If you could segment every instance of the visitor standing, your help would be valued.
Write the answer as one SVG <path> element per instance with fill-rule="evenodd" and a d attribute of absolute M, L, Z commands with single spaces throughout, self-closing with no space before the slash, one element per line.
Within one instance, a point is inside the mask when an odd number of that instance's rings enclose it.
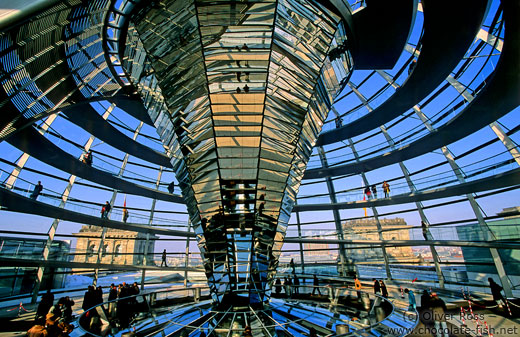
<path fill-rule="evenodd" d="M 375 185 L 372 185 L 371 188 L 372 194 L 374 199 L 377 199 L 377 189 Z"/>
<path fill-rule="evenodd" d="M 111 206 L 109 202 L 107 200 L 106 202 L 103 206 L 101 210 L 101 218 L 108 219 L 108 215 L 111 209 Z"/>
<path fill-rule="evenodd" d="M 364 190 L 364 194 L 366 195 L 367 199 L 367 200 L 371 200 L 371 191 L 369 186 L 367 186 Z"/>
<path fill-rule="evenodd" d="M 174 193 L 175 184 L 173 180 L 168 186 L 167 188 L 169 193 L 172 194 Z"/>
<path fill-rule="evenodd" d="M 90 150 L 84 154 L 82 160 L 83 163 L 89 166 L 92 166 L 93 161 L 93 157 L 92 150 Z"/>
<path fill-rule="evenodd" d="M 388 298 L 388 291 L 386 285 L 383 280 L 380 280 L 380 284 L 381 294 L 383 297 Z"/>
<path fill-rule="evenodd" d="M 167 257 L 166 249 L 164 249 L 162 255 L 162 259 L 161 266 L 162 268 L 164 264 L 164 267 L 167 267 L 166 259 Z"/>
<path fill-rule="evenodd" d="M 110 288 L 108 298 L 109 304 L 108 308 L 109 313 L 109 317 L 114 318 L 116 314 L 116 303 L 118 292 L 117 287 L 116 287 L 113 282 L 110 286 Z"/>
<path fill-rule="evenodd" d="M 313 283 L 314 289 L 313 287 L 312 295 L 315 295 L 316 291 L 317 291 L 320 296 L 322 295 L 319 286 L 319 280 L 316 275 L 313 275 Z"/>
<path fill-rule="evenodd" d="M 37 320 L 40 317 L 45 317 L 49 310 L 53 305 L 54 301 L 54 295 L 50 292 L 49 288 L 46 293 L 42 295 L 41 300 L 37 308 L 36 315 L 35 319 Z"/>
<path fill-rule="evenodd" d="M 361 299 L 361 290 L 362 286 L 360 281 L 356 276 L 354 281 L 355 289 L 357 293 L 358 301 L 362 300 Z"/>
<path fill-rule="evenodd" d="M 438 297 L 436 293 L 431 293 L 430 305 L 432 312 L 432 316 L 434 321 L 435 333 L 436 337 L 449 337 L 448 329 L 446 321 L 446 315 L 445 311 L 447 310 L 445 303 L 442 299 Z"/>
<path fill-rule="evenodd" d="M 278 296 L 281 292 L 282 288 L 282 286 L 280 278 L 276 278 L 275 285 L 275 292 Z"/>
<path fill-rule="evenodd" d="M 373 286 L 374 290 L 374 293 L 378 295 L 382 294 L 381 293 L 381 289 L 380 284 L 378 280 L 374 278 L 373 280 L 374 284 Z"/>
<path fill-rule="evenodd" d="M 293 280 L 294 290 L 293 288 L 294 294 L 299 294 L 299 287 L 300 283 L 298 278 L 296 274 L 294 274 Z"/>
<path fill-rule="evenodd" d="M 387 181 L 384 181 L 382 185 L 382 188 L 384 192 L 385 198 L 389 198 L 390 188 L 390 187 Z"/>
<path fill-rule="evenodd" d="M 416 301 L 415 296 L 413 291 L 407 288 L 403 291 L 407 294 L 408 294 L 409 304 L 409 311 L 417 310 L 416 309 Z"/>
<path fill-rule="evenodd" d="M 499 307 L 500 308 L 502 308 L 505 303 L 505 299 L 502 294 L 502 292 L 503 288 L 499 285 L 490 277 L 488 280 L 490 284 L 491 294 L 492 292 L 493 299 Z"/>
<path fill-rule="evenodd" d="M 38 180 L 38 184 L 36 185 L 35 186 L 32 193 L 31 193 L 30 197 L 32 200 L 36 200 L 37 198 L 41 193 L 43 189 L 43 187 L 40 180 L 39 182 Z"/>

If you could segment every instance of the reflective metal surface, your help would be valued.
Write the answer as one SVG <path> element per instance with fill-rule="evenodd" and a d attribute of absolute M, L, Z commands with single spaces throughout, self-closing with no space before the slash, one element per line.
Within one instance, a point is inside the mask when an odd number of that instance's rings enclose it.
<path fill-rule="evenodd" d="M 162 97 L 153 101 L 164 103 L 157 109 L 149 109 L 149 113 L 170 155 L 197 237 L 210 287 L 216 301 L 223 304 L 228 299 L 238 306 L 266 302 L 269 297 L 269 285 L 275 272 L 282 242 L 305 168 L 315 142 L 341 83 L 350 73 L 350 61 L 347 53 L 338 53 L 328 56 L 330 50 L 345 42 L 344 29 L 339 16 L 312 1 L 260 1 L 233 3 L 206 1 L 172 1 L 141 9 L 132 19 L 135 30 L 131 29 L 129 55 L 137 55 L 144 67 L 138 68 L 128 61 L 127 73 L 139 72 L 132 77 L 145 103 L 152 91 Z"/>

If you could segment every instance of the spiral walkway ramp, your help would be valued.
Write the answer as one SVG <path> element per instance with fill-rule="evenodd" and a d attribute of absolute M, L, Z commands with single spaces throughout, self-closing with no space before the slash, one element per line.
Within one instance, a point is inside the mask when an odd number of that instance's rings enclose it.
<path fill-rule="evenodd" d="M 520 134 L 520 3 L 507 0 L 404 0 L 400 1 L 350 0 L 38 0 L 0 2 L 0 305 L 16 301 L 36 304 L 46 290 L 65 294 L 93 285 L 135 281 L 144 293 L 130 302 L 137 307 L 127 321 L 117 320 L 107 299 L 94 309 L 106 326 L 104 332 L 91 330 L 85 322 L 88 307 L 78 313 L 76 334 L 120 334 L 184 336 L 238 336 L 246 326 L 252 327 L 254 336 L 407 335 L 421 324 L 415 311 L 402 301 L 357 294 L 351 290 L 355 276 L 370 286 L 372 279 L 385 280 L 399 294 L 406 286 L 418 293 L 431 288 L 451 299 L 460 299 L 461 287 L 489 297 L 489 278 L 501 285 L 506 299 L 520 295 Z M 282 295 L 275 284 L 292 278 L 301 280 L 300 293 Z M 181 287 L 158 303 L 156 295 Z"/>

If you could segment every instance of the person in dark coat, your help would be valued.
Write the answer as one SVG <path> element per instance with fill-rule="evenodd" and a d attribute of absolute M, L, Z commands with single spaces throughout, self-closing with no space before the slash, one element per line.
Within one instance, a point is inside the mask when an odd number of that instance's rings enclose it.
<path fill-rule="evenodd" d="M 167 188 L 169 193 L 172 194 L 174 193 L 175 185 L 174 181 L 172 181 L 168 186 Z"/>
<path fill-rule="evenodd" d="M 103 206 L 101 212 L 101 218 L 108 219 L 108 215 L 111 209 L 111 206 L 109 202 L 107 200 L 104 206 L 103 204 Z"/>
<path fill-rule="evenodd" d="M 93 161 L 93 157 L 92 150 L 90 150 L 84 154 L 83 157 L 82 162 L 87 165 L 90 166 L 92 166 Z"/>
<path fill-rule="evenodd" d="M 421 308 L 424 310 L 430 307 L 430 301 L 431 297 L 429 293 L 425 288 L 421 296 Z"/>
<path fill-rule="evenodd" d="M 91 285 L 89 285 L 87 291 L 85 292 L 82 307 L 82 309 L 86 311 L 95 305 L 95 298 L 94 287 Z"/>
<path fill-rule="evenodd" d="M 282 286 L 280 278 L 276 278 L 275 285 L 275 292 L 278 296 L 281 292 L 282 288 Z"/>
<path fill-rule="evenodd" d="M 102 304 L 103 302 L 103 293 L 102 286 L 97 286 L 95 290 L 95 294 L 96 303 L 94 304 Z"/>
<path fill-rule="evenodd" d="M 367 199 L 367 200 L 371 200 L 372 198 L 371 190 L 369 186 L 367 186 L 364 190 L 364 194 L 366 195 Z"/>
<path fill-rule="evenodd" d="M 63 310 L 62 317 L 64 318 L 65 322 L 68 322 L 72 320 L 72 311 L 73 313 L 72 307 L 74 306 L 75 302 L 68 296 L 66 296 L 64 300 Z"/>
<path fill-rule="evenodd" d="M 30 197 L 32 200 L 36 200 L 37 198 L 41 193 L 43 189 L 43 187 L 40 180 L 38 182 L 37 186 L 36 184 L 33 191 L 30 196 Z"/>
<path fill-rule="evenodd" d="M 161 267 L 163 267 L 163 264 L 166 268 L 167 266 L 167 261 L 166 263 L 167 256 L 166 249 L 164 249 L 162 255 Z"/>
<path fill-rule="evenodd" d="M 500 308 L 505 304 L 505 300 L 502 294 L 502 292 L 503 288 L 495 282 L 492 278 L 488 278 L 489 284 L 490 282 L 490 287 L 493 298 L 493 299 Z"/>
<path fill-rule="evenodd" d="M 293 290 L 294 294 L 299 294 L 299 286 L 300 284 L 299 279 L 296 274 L 294 274 L 293 281 Z"/>
<path fill-rule="evenodd" d="M 371 191 L 374 199 L 377 199 L 377 189 L 375 185 L 372 185 L 371 187 Z"/>
<path fill-rule="evenodd" d="M 40 317 L 45 317 L 49 310 L 53 305 L 54 301 L 54 295 L 50 292 L 50 288 L 45 294 L 43 294 L 40 302 L 37 309 L 35 319 L 37 319 Z"/>
<path fill-rule="evenodd" d="M 115 301 L 117 298 L 118 294 L 117 287 L 112 283 L 110 287 L 108 298 L 109 304 L 109 316 L 113 318 L 114 317 L 115 317 L 116 306 L 116 302 Z"/>
<path fill-rule="evenodd" d="M 380 296 L 381 292 L 381 289 L 379 281 L 377 279 L 373 279 L 374 283 L 373 289 L 374 287 L 374 292 L 375 294 L 379 294 Z"/>
<path fill-rule="evenodd" d="M 313 275 L 313 283 L 314 287 L 312 293 L 312 295 L 315 295 L 316 290 L 320 296 L 322 295 L 319 286 L 319 281 L 316 275 Z"/>
<path fill-rule="evenodd" d="M 382 281 L 384 280 L 380 280 L 379 283 L 380 283 L 381 295 L 386 298 L 388 298 L 388 291 L 386 286 L 384 282 Z"/>
<path fill-rule="evenodd" d="M 448 327 L 446 321 L 446 313 L 445 313 L 447 309 L 444 301 L 439 297 L 438 297 L 436 293 L 432 293 L 430 301 L 430 305 L 432 312 L 432 316 L 436 333 L 436 336 L 443 337 L 449 337 L 449 332 Z"/>

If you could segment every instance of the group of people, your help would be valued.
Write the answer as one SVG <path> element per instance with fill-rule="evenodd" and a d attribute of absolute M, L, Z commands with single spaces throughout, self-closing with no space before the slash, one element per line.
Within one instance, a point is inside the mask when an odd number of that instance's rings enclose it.
<path fill-rule="evenodd" d="M 73 326 L 69 323 L 72 319 L 72 308 L 75 302 L 67 296 L 60 298 L 56 304 L 54 304 L 54 295 L 48 290 L 42 297 L 37 309 L 34 325 L 27 331 L 27 336 L 32 337 L 67 337 L 73 330 Z"/>
<path fill-rule="evenodd" d="M 298 287 L 300 283 L 298 277 L 294 274 L 293 277 L 284 277 L 284 280 L 282 284 L 281 278 L 277 278 L 274 284 L 275 293 L 279 295 L 281 294 L 283 289 L 288 298 L 292 297 L 293 294 L 297 294 L 300 292 L 299 291 Z"/>
<path fill-rule="evenodd" d="M 112 207 L 109 201 L 106 201 L 105 205 L 104 203 L 101 209 L 101 218 L 104 219 L 108 219 L 108 216 L 112 208 Z M 125 224 L 126 223 L 129 217 L 129 212 L 127 208 L 126 207 L 126 199 L 125 201 L 125 205 L 123 206 L 122 215 L 122 220 Z"/>
<path fill-rule="evenodd" d="M 374 284 L 373 286 L 375 295 L 379 295 L 385 298 L 388 298 L 388 291 L 386 286 L 383 280 L 378 280 L 374 278 L 373 280 Z"/>
<path fill-rule="evenodd" d="M 288 299 L 294 295 L 299 295 L 300 281 L 297 275 L 293 272 L 293 277 L 284 277 L 283 284 L 281 278 L 276 278 L 274 285 L 275 294 L 280 295 L 283 289 Z M 311 294 L 313 296 L 317 294 L 321 296 L 321 291 L 319 285 L 319 280 L 315 274 L 313 277 L 313 290 Z"/>
<path fill-rule="evenodd" d="M 377 197 L 377 190 L 376 185 L 372 185 L 370 186 L 366 186 L 364 190 L 364 194 L 366 195 L 367 200 L 371 200 L 372 198 L 376 199 Z M 383 193 L 384 191 L 384 197 L 389 199 L 390 187 L 387 181 L 384 181 L 382 185 Z"/>
<path fill-rule="evenodd" d="M 434 292 L 430 293 L 426 288 L 421 295 L 421 307 L 419 311 L 420 314 L 424 323 L 430 325 L 433 323 L 434 327 L 434 334 L 438 337 L 449 337 L 448 329 L 446 321 L 446 305 L 444 301 Z M 408 290 L 408 295 L 412 294 L 413 296 L 413 291 L 407 289 L 404 291 Z M 414 299 L 414 306 L 415 304 L 415 296 Z"/>
<path fill-rule="evenodd" d="M 124 282 L 116 286 L 113 282 L 110 286 L 108 294 L 108 315 L 109 319 L 118 321 L 121 327 L 127 327 L 136 310 L 137 301 L 134 295 L 138 295 L 140 292 L 138 284 L 135 282 L 131 285 Z M 90 285 L 84 295 L 82 309 L 87 313 L 81 317 L 85 320 L 82 325 L 88 326 L 94 332 L 99 332 L 101 327 L 101 323 L 97 309 L 93 308 L 103 303 L 103 288 L 100 286 L 96 286 Z"/>

